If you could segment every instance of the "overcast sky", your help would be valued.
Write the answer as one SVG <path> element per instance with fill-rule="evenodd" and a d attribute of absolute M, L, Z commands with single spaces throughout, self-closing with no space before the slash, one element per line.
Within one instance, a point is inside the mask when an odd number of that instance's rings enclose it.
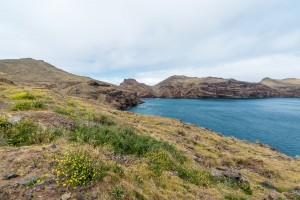
<path fill-rule="evenodd" d="M 29 57 L 43 60 L 69 72 L 94 78 L 118 84 L 125 78 L 134 78 L 141 82 L 149 84 L 154 84 L 171 75 L 183 75 L 203 77 L 208 76 L 215 76 L 227 78 L 233 78 L 248 81 L 259 81 L 264 77 L 280 78 L 291 77 L 300 78 L 300 0 L 294 0 L 126 0 L 0 0 L 0 59 Z"/>

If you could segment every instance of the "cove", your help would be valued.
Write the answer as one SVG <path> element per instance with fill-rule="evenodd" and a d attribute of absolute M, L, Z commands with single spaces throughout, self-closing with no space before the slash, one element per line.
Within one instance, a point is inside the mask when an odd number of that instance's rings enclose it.
<path fill-rule="evenodd" d="M 281 98 L 259 99 L 170 99 L 151 98 L 147 99 L 142 99 L 145 103 L 129 109 L 129 111 L 136 113 L 153 115 L 174 118 L 203 127 L 211 129 L 226 136 L 233 136 L 239 139 L 251 141 L 259 141 L 269 145 L 290 156 L 300 155 L 300 98 Z"/>

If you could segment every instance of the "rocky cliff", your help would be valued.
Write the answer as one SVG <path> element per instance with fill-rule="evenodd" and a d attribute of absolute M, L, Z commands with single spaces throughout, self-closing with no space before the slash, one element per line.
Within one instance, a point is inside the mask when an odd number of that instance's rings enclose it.
<path fill-rule="evenodd" d="M 123 88 L 130 89 L 138 93 L 142 97 L 146 97 L 175 98 L 257 98 L 278 97 L 281 95 L 277 90 L 260 83 L 252 83 L 240 81 L 232 79 L 227 79 L 212 77 L 199 78 L 195 77 L 179 76 L 172 76 L 152 87 L 144 85 L 140 84 L 135 81 L 130 81 L 130 85 L 127 80 L 123 82 L 120 86 Z M 154 91 L 150 93 L 150 91 Z"/>
<path fill-rule="evenodd" d="M 264 78 L 260 83 L 265 85 L 278 91 L 282 97 L 300 97 L 300 79 L 293 78 L 279 79 Z"/>
<path fill-rule="evenodd" d="M 0 79 L 11 81 L 19 85 L 35 87 L 40 87 L 54 90 L 61 93 L 85 98 L 97 100 L 101 102 L 110 104 L 119 109 L 124 109 L 128 107 L 134 106 L 141 102 L 136 92 L 128 91 L 121 88 L 115 85 L 99 81 L 94 80 L 88 77 L 78 76 L 64 71 L 57 68 L 52 65 L 41 60 L 36 60 L 29 58 L 21 59 L 0 60 Z"/>
<path fill-rule="evenodd" d="M 138 95 L 145 98 L 149 98 L 156 97 L 156 96 L 151 86 L 145 85 L 147 84 L 137 82 L 135 79 L 124 79 L 124 80 L 120 85 L 121 88 L 128 90 L 132 90 L 136 92 L 137 92 Z"/>

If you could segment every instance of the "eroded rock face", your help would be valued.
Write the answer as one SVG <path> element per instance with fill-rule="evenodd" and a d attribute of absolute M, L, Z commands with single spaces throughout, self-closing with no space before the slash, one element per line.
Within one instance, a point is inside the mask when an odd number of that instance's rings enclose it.
<path fill-rule="evenodd" d="M 135 79 L 124 79 L 124 80 L 120 85 L 120 87 L 126 90 L 129 90 L 137 92 L 137 93 L 140 97 L 147 98 L 152 98 L 156 97 L 156 96 L 151 86 L 145 85 L 147 84 L 137 82 Z"/>
<path fill-rule="evenodd" d="M 278 79 L 264 78 L 260 83 L 265 85 L 269 87 L 278 91 L 282 97 L 300 97 L 300 79 L 292 78 L 282 79 L 280 80 Z"/>
<path fill-rule="evenodd" d="M 136 81 L 132 79 L 125 79 L 121 86 L 122 88 L 126 88 L 128 90 L 136 91 L 139 95 L 141 97 L 145 98 L 149 97 L 172 98 L 256 98 L 279 97 L 280 93 L 278 91 L 267 86 L 259 83 L 252 83 L 239 81 L 232 79 L 225 79 L 212 77 L 202 78 L 191 77 L 181 76 L 172 76 L 167 79 L 163 81 L 152 87 L 144 84 L 141 84 Z"/>
<path fill-rule="evenodd" d="M 69 95 L 76 96 L 108 103 L 119 109 L 126 109 L 126 108 L 138 105 L 141 101 L 139 97 L 136 92 L 129 91 L 123 90 L 118 87 L 114 85 L 99 81 L 93 80 L 91 81 L 86 82 L 70 87 L 67 92 Z"/>

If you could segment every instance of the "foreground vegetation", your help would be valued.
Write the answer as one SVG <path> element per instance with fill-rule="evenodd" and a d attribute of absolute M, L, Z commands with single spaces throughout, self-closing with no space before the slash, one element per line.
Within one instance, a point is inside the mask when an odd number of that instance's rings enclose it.
<path fill-rule="evenodd" d="M 297 193 L 300 186 L 300 161 L 286 156 L 259 144 L 251 144 L 231 138 L 227 138 L 198 127 L 170 119 L 140 115 L 113 110 L 109 107 L 90 100 L 62 97 L 58 94 L 44 89 L 22 88 L 15 86 L 1 85 L 0 90 L 3 95 L 0 99 L 5 105 L 0 116 L 0 152 L 1 158 L 0 170 L 2 174 L 11 173 L 17 173 L 20 177 L 6 181 L 0 182 L 0 197 L 24 198 L 24 188 L 12 186 L 19 180 L 33 176 L 38 178 L 24 187 L 37 195 L 41 195 L 47 199 L 59 199 L 62 195 L 70 193 L 75 198 L 120 199 L 249 199 L 275 198 L 280 199 L 300 199 Z M 240 172 L 242 176 L 236 175 L 236 171 Z M 214 172 L 223 173 L 219 175 Z"/>

